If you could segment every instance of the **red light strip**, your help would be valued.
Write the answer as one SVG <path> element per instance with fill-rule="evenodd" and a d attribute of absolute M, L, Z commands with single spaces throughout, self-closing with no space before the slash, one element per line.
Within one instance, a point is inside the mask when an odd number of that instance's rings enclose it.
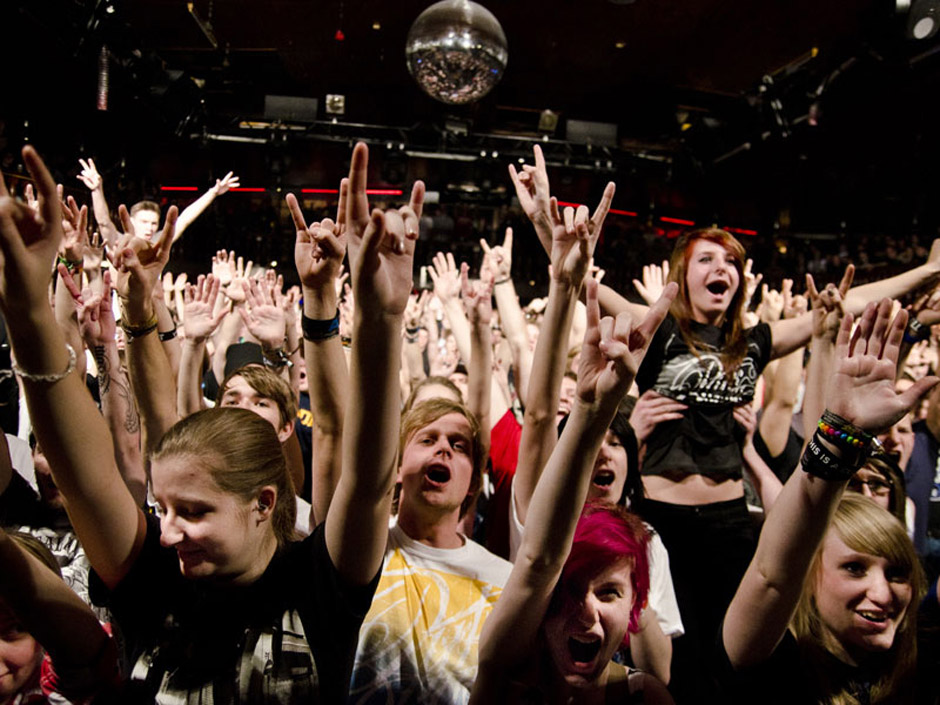
<path fill-rule="evenodd" d="M 160 189 L 162 191 L 198 191 L 198 187 L 192 186 L 161 186 Z"/>
<path fill-rule="evenodd" d="M 731 227 L 723 228 L 730 232 L 738 234 L 754 236 L 758 235 L 758 231 L 750 229 L 735 228 Z"/>
<path fill-rule="evenodd" d="M 683 219 L 667 217 L 661 217 L 660 221 L 668 223 L 683 225 L 694 226 L 696 222 L 692 221 Z"/>
<path fill-rule="evenodd" d="M 403 194 L 403 191 L 399 189 L 366 189 L 366 195 L 392 195 L 399 196 Z M 338 189 L 312 188 L 303 188 L 300 193 L 313 194 L 337 194 L 339 193 Z"/>
<path fill-rule="evenodd" d="M 610 209 L 609 212 L 613 214 L 635 217 L 639 214 L 636 212 L 618 209 Z M 571 202 L 559 201 L 558 204 L 561 207 L 569 207 L 576 208 L 583 204 L 580 204 Z"/>
<path fill-rule="evenodd" d="M 262 193 L 266 191 L 266 188 L 254 187 L 239 187 L 237 188 L 231 188 L 230 191 L 235 192 L 249 192 Z"/>

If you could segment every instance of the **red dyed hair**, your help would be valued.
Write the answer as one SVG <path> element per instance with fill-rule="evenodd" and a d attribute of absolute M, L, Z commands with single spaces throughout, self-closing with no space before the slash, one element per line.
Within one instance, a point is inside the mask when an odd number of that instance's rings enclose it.
<path fill-rule="evenodd" d="M 586 504 L 576 528 L 572 547 L 556 589 L 556 594 L 567 589 L 567 585 L 581 577 L 592 574 L 614 562 L 626 559 L 631 565 L 631 581 L 634 597 L 627 630 L 624 636 L 623 645 L 628 645 L 630 633 L 636 633 L 639 629 L 640 612 L 647 605 L 650 583 L 648 553 L 649 534 L 642 521 L 635 515 L 618 505 L 606 502 L 594 501 Z"/>
<path fill-rule="evenodd" d="M 747 345 L 743 324 L 742 314 L 745 302 L 746 284 L 744 274 L 745 250 L 741 243 L 728 232 L 718 228 L 706 228 L 688 232 L 679 239 L 671 256 L 669 281 L 676 281 L 679 291 L 671 306 L 670 312 L 677 322 L 684 340 L 694 354 L 698 355 L 700 345 L 691 330 L 692 313 L 686 276 L 693 246 L 699 240 L 709 241 L 721 246 L 734 257 L 734 263 L 739 279 L 739 285 L 725 313 L 722 325 L 725 331 L 725 341 L 720 352 L 720 356 L 725 373 L 730 376 L 740 364 L 747 352 Z"/>

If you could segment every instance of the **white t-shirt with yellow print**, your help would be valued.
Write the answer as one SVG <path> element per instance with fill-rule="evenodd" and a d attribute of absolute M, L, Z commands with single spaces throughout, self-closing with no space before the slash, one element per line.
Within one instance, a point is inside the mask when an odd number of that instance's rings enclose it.
<path fill-rule="evenodd" d="M 372 605 L 361 627 L 349 701 L 358 705 L 380 703 L 465 704 L 477 673 L 479 637 L 484 623 L 508 579 L 512 565 L 469 539 L 458 549 L 435 548 L 412 540 L 396 525 L 390 529 L 385 563 Z"/>

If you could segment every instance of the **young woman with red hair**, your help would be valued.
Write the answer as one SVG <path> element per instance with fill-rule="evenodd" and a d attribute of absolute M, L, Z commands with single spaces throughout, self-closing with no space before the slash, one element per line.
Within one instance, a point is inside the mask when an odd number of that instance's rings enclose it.
<path fill-rule="evenodd" d="M 623 702 L 672 703 L 668 690 L 654 678 L 611 662 L 614 654 L 639 627 L 639 616 L 649 594 L 648 537 L 641 521 L 614 504 L 584 504 L 589 492 L 596 456 L 619 403 L 629 387 L 652 335 L 664 316 L 676 289 L 672 285 L 636 327 L 627 315 L 600 320 L 595 282 L 588 281 L 587 329 L 582 351 L 577 390 L 569 420 L 536 486 L 528 512 L 520 549 L 507 584 L 481 635 L 478 677 L 471 693 L 471 703 Z"/>
<path fill-rule="evenodd" d="M 692 231 L 679 238 L 671 258 L 669 280 L 680 287 L 669 313 L 653 339 L 635 379 L 642 394 L 633 416 L 643 415 L 647 430 L 639 440 L 645 446 L 641 469 L 646 499 L 634 509 L 660 533 L 668 552 L 686 636 L 674 643 L 673 680 L 676 696 L 694 703 L 708 694 L 711 681 L 702 666 L 706 661 L 718 626 L 754 551 L 753 525 L 744 500 L 741 443 L 745 434 L 735 421 L 735 409 L 752 401 L 757 380 L 767 362 L 799 349 L 809 341 L 812 330 L 812 313 L 745 329 L 741 315 L 745 307 L 744 248 L 731 234 L 716 227 Z M 847 311 L 859 315 L 868 301 L 897 297 L 940 276 L 940 241 L 935 241 L 926 263 L 893 278 L 848 290 L 854 270 L 850 265 L 840 286 L 841 298 L 832 284 L 820 293 L 822 301 L 830 306 L 843 305 Z M 535 166 L 525 166 L 520 173 L 510 166 L 518 197 L 546 250 L 550 252 L 552 223 L 557 214 L 557 202 L 550 195 L 547 172 L 539 147 L 535 146 Z M 643 318 L 649 308 L 629 301 L 604 285 L 598 293 L 601 309 L 610 315 L 628 311 L 634 318 Z M 599 228 L 613 195 L 613 184 L 609 184 L 590 224 Z"/>

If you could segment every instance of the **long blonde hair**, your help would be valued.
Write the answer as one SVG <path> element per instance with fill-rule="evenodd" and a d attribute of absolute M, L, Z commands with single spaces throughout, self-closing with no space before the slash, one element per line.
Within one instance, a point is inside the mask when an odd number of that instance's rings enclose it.
<path fill-rule="evenodd" d="M 918 607 L 926 592 L 926 581 L 923 570 L 904 527 L 895 517 L 870 499 L 858 494 L 846 493 L 837 508 L 828 531 L 835 531 L 840 539 L 852 550 L 885 558 L 892 565 L 906 574 L 912 589 L 911 600 L 897 629 L 891 649 L 885 655 L 880 677 L 872 684 L 871 703 L 903 702 L 912 692 L 917 660 L 916 617 Z M 821 547 L 815 555 L 796 611 L 789 626 L 800 645 L 804 663 L 817 686 L 818 702 L 827 705 L 858 705 L 859 701 L 851 694 L 832 682 L 826 659 L 827 650 L 823 636 L 824 626 L 816 605 L 815 587 L 821 566 Z"/>

